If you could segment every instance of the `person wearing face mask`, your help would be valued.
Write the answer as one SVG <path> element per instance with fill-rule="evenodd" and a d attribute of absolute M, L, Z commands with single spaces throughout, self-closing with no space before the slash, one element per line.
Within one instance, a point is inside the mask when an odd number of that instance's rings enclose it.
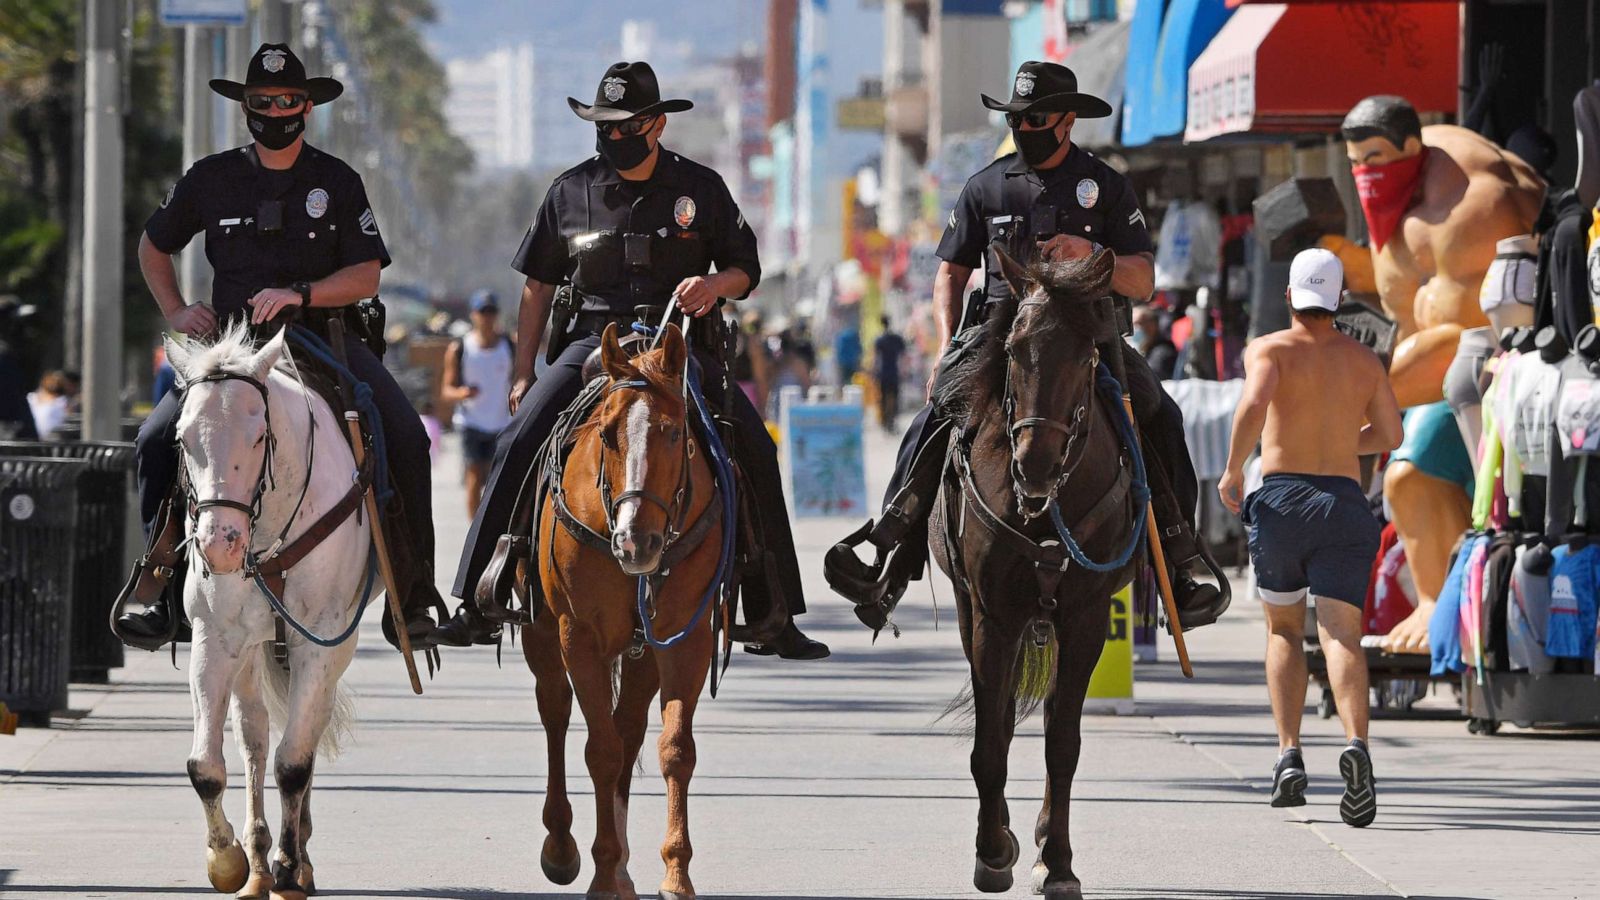
<path fill-rule="evenodd" d="M 1405 440 L 1384 471 L 1384 495 L 1412 571 L 1419 597 L 1416 611 L 1387 634 L 1383 648 L 1391 652 L 1427 652 L 1428 623 L 1445 582 L 1452 546 L 1469 524 L 1471 459 L 1445 396 L 1447 376 L 1465 332 L 1511 315 L 1517 303 L 1504 307 L 1504 292 L 1483 293 L 1484 280 L 1495 268 L 1499 242 L 1532 232 L 1547 187 L 1528 163 L 1472 131 L 1452 125 L 1423 126 L 1414 107 L 1401 96 L 1376 94 L 1357 103 L 1342 122 L 1341 131 L 1371 242 L 1374 274 L 1385 313 L 1400 326 L 1389 379 L 1401 408 L 1406 410 Z"/>
<path fill-rule="evenodd" d="M 638 319 L 637 307 L 675 305 L 696 317 L 721 316 L 722 305 L 746 298 L 762 276 L 755 237 L 720 175 L 661 144 L 668 114 L 692 109 L 690 100 L 662 99 L 654 71 L 646 62 L 618 62 L 604 72 L 593 105 L 567 98 L 577 116 L 596 125 L 596 155 L 563 173 L 552 184 L 511 264 L 524 275 L 510 404 L 514 417 L 500 434 L 482 499 L 471 526 L 451 593 L 465 601 L 455 617 L 435 631 L 439 642 L 457 647 L 478 642 L 495 627 L 473 600 L 485 570 L 504 572 L 508 557 L 495 555 L 502 537 L 521 530 L 524 511 L 516 509 L 521 487 L 557 419 L 582 391 L 584 365 L 610 324 L 625 330 Z M 747 623 L 784 623 L 746 643 L 747 652 L 793 659 L 821 659 L 830 649 L 800 632 L 793 619 L 806 610 L 773 441 L 747 395 L 736 387 L 730 392 L 736 435 L 732 450 L 752 483 L 760 546 L 746 551 L 765 560 L 767 577 L 747 576 L 739 586 Z M 705 343 L 707 328 L 691 327 L 691 343 L 704 370 L 703 390 L 713 410 L 722 404 L 721 355 Z M 556 328 L 547 329 L 558 287 L 570 284 L 572 308 L 559 309 Z M 535 353 L 549 329 L 548 368 L 535 378 Z"/>
<path fill-rule="evenodd" d="M 433 583 L 434 557 L 428 434 L 405 394 L 363 339 L 366 322 L 354 304 L 377 295 L 381 269 L 391 261 L 360 177 L 348 164 L 304 142 L 307 113 L 337 98 L 344 88 L 333 78 L 307 76 L 303 64 L 286 44 L 262 44 L 250 61 L 245 82 L 213 79 L 212 90 L 240 104 L 252 143 L 201 159 L 178 181 L 148 220 L 137 251 L 144 278 L 171 331 L 204 340 L 232 321 L 270 322 L 287 310 L 300 309 L 300 322 L 327 338 L 326 323 L 336 317 L 345 323 L 348 364 L 355 377 L 369 386 L 381 418 L 388 463 L 399 504 L 388 503 L 383 523 L 413 646 L 422 647 L 435 626 L 429 610 L 447 612 Z M 181 506 L 171 503 L 179 466 L 176 432 L 182 389 L 168 392 L 141 427 L 136 442 L 136 468 L 141 517 L 150 545 L 116 602 L 118 609 L 130 599 L 145 609 L 119 616 L 117 632 L 133 646 L 154 650 L 175 637 L 179 629 Z M 181 295 L 173 257 L 201 232 L 213 276 L 210 300 Z M 386 636 L 393 642 L 390 617 L 383 616 Z"/>
<path fill-rule="evenodd" d="M 930 402 L 911 423 L 903 439 L 880 521 L 867 523 L 827 552 L 823 565 L 830 587 L 856 604 L 856 616 L 875 631 L 884 627 L 910 579 L 919 578 L 927 560 L 927 516 L 937 492 L 951 425 L 940 409 L 940 397 L 949 384 L 940 377 L 974 356 L 984 337 L 983 322 L 993 304 L 1012 300 L 1012 292 L 989 248 L 998 244 L 1017 260 L 1082 258 L 1104 247 L 1116 253 L 1112 292 L 1140 303 L 1154 290 L 1153 245 L 1134 190 L 1123 175 L 1070 141 L 1076 119 L 1111 116 L 1112 108 L 1102 99 L 1078 91 L 1075 73 L 1057 63 L 1031 61 L 1019 66 L 1008 102 L 982 95 L 984 106 L 1004 114 L 1017 150 L 991 163 L 965 183 L 936 252 L 942 261 L 935 280 L 934 302 L 940 345 L 947 348 L 929 383 Z M 1231 601 L 1226 582 L 1193 533 L 1199 486 L 1185 442 L 1181 414 L 1141 354 L 1119 339 L 1151 479 L 1152 499 L 1184 630 L 1215 622 Z M 969 299 L 963 297 L 970 275 L 982 264 L 985 270 L 984 286 Z M 1222 588 L 1196 581 L 1194 570 L 1202 564 L 1218 575 Z M 862 563 L 853 549 L 867 541 L 877 550 L 874 562 Z"/>

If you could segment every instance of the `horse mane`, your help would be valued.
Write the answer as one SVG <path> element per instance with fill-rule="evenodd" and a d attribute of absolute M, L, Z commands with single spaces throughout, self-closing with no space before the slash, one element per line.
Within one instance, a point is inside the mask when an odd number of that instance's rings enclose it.
<path fill-rule="evenodd" d="M 221 372 L 247 373 L 251 371 L 253 358 L 260 348 L 253 340 L 249 323 L 238 317 L 210 341 L 192 338 L 167 342 L 168 361 L 183 381 L 188 382 Z M 280 358 L 277 366 L 284 366 L 284 360 Z"/>
<path fill-rule="evenodd" d="M 687 419 L 687 407 L 685 399 L 682 395 L 665 387 L 666 382 L 675 377 L 682 377 L 682 372 L 669 372 L 662 362 L 663 354 L 658 350 L 649 350 L 630 361 L 640 377 L 648 383 L 647 391 L 668 404 L 668 408 L 676 418 Z M 599 427 L 602 417 L 600 410 L 605 410 L 608 396 L 603 394 L 594 410 L 573 427 L 571 434 L 575 439 Z"/>
<path fill-rule="evenodd" d="M 1108 293 L 1115 257 L 1107 250 L 1080 259 L 1036 261 L 1025 269 L 1025 284 L 1039 286 L 1056 301 L 1047 305 L 1050 315 L 1043 318 L 1039 326 L 1041 335 L 1057 333 L 1068 334 L 1098 328 L 1098 323 L 1091 321 L 1092 305 L 1083 301 L 1098 299 Z M 981 350 L 952 371 L 950 385 L 938 399 L 956 419 L 965 419 L 975 411 L 998 408 L 1002 402 L 1007 362 L 1006 342 L 1014 326 L 1021 300 L 1014 291 L 1012 296 L 995 304 L 983 328 Z"/>

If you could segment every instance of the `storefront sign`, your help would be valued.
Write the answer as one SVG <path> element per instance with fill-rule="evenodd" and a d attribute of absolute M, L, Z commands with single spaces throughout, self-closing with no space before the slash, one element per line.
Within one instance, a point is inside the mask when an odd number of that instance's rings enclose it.
<path fill-rule="evenodd" d="M 160 20 L 162 25 L 170 27 L 189 25 L 204 26 L 242 26 L 247 23 L 248 9 L 248 0 L 160 0 Z"/>
<path fill-rule="evenodd" d="M 842 130 L 883 131 L 885 124 L 885 100 L 881 97 L 854 97 L 837 100 L 835 111 L 836 126 Z"/>
<path fill-rule="evenodd" d="M 866 493 L 863 436 L 863 409 L 859 390 L 847 390 L 845 402 L 804 402 L 797 389 L 784 391 L 780 421 L 781 446 L 785 485 L 790 492 L 790 512 L 795 517 L 861 516 L 866 511 Z"/>

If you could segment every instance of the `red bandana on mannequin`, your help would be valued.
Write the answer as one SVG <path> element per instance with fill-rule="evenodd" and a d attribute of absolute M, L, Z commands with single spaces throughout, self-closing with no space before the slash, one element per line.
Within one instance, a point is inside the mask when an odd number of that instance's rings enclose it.
<path fill-rule="evenodd" d="M 1417 181 L 1427 157 L 1428 148 L 1424 147 L 1422 151 L 1414 156 L 1379 165 L 1359 165 L 1352 168 L 1360 203 L 1365 216 L 1375 249 L 1381 250 L 1388 241 L 1400 220 L 1411 204 Z"/>

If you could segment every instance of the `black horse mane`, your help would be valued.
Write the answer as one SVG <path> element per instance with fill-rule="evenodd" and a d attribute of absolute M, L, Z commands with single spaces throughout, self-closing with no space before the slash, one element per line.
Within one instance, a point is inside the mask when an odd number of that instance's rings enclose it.
<path fill-rule="evenodd" d="M 1029 290 L 1036 284 L 1050 295 L 1052 302 L 1046 305 L 1051 314 L 1038 322 L 1041 335 L 1094 333 L 1100 323 L 1095 319 L 1092 301 L 1104 297 L 1109 289 L 1115 256 L 1102 250 L 1088 257 L 1072 260 L 1037 261 L 1025 269 L 1024 278 Z M 995 305 L 985 322 L 981 350 L 951 373 L 949 385 L 938 399 L 949 414 L 961 421 L 975 411 L 999 408 L 1002 402 L 1007 362 L 1006 342 L 1013 329 L 1022 298 L 1013 291 L 1013 296 Z"/>

